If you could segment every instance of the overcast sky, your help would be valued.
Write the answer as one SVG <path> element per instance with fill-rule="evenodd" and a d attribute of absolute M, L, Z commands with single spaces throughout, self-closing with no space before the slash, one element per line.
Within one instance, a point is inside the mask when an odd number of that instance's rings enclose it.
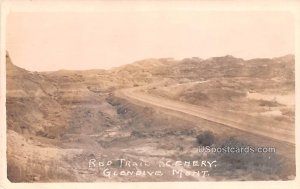
<path fill-rule="evenodd" d="M 14 64 L 31 71 L 46 71 L 64 69 L 79 70 L 77 69 L 109 68 L 131 63 L 137 60 L 152 58 L 172 57 L 176 59 L 191 57 L 207 58 L 217 56 L 232 55 L 236 57 L 247 59 L 262 57 L 275 57 L 294 53 L 294 25 L 293 16 L 286 12 L 219 12 L 210 12 L 191 10 L 145 11 L 133 10 L 131 11 L 108 11 L 89 13 L 85 12 L 79 13 L 10 13 L 7 18 L 6 41 L 7 48 Z"/>

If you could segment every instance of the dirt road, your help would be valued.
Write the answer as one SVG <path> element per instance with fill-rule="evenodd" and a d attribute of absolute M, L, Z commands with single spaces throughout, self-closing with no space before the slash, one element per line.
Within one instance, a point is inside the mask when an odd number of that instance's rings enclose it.
<path fill-rule="evenodd" d="M 154 107 L 162 109 L 172 113 L 179 113 L 183 115 L 190 115 L 220 124 L 226 127 L 228 127 L 256 135 L 286 143 L 291 145 L 295 145 L 294 132 L 294 127 L 286 125 L 276 123 L 271 120 L 266 120 L 262 118 L 252 117 L 249 115 L 241 114 L 219 110 L 218 111 L 207 108 L 185 103 L 172 100 L 152 95 L 142 92 L 140 88 L 136 87 L 138 88 L 134 88 L 119 90 L 114 94 L 119 97 L 124 98 L 136 104 Z"/>

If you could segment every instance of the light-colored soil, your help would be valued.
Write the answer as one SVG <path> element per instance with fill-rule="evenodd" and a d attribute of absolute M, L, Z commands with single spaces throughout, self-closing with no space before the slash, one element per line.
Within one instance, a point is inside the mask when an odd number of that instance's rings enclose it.
<path fill-rule="evenodd" d="M 256 180 L 290 180 L 295 178 L 295 144 L 294 140 L 295 130 L 294 120 L 295 107 L 292 100 L 294 93 L 294 56 L 269 59 L 255 59 L 247 61 L 229 56 L 212 58 L 205 60 L 195 58 L 178 61 L 173 59 L 149 59 L 109 70 L 63 71 L 38 73 L 26 71 L 13 65 L 7 55 L 7 95 L 6 99 L 7 117 L 7 141 L 8 179 L 13 182 L 100 182 L 183 181 Z M 250 153 L 244 154 L 198 152 L 198 148 L 205 144 L 198 139 L 204 136 L 211 140 L 211 147 L 220 147 L 224 146 L 237 147 L 251 146 L 256 147 L 276 147 L 276 153 Z M 217 167 L 209 170 L 210 176 L 206 177 L 191 175 L 180 178 L 176 175 L 172 175 L 172 171 L 188 173 L 204 169 L 201 167 L 188 167 L 171 165 L 166 167 L 158 167 L 160 161 L 196 161 L 217 160 Z M 144 170 L 150 172 L 160 170 L 164 172 L 163 176 L 125 176 L 119 175 L 108 177 L 103 174 L 105 167 L 118 173 L 123 170 L 132 171 Z M 117 159 L 125 159 L 132 162 L 151 163 L 150 167 L 133 167 L 119 168 Z M 100 161 L 114 160 L 114 165 L 94 168 L 88 166 L 91 158 Z"/>
<path fill-rule="evenodd" d="M 137 101 L 146 105 L 157 107 L 182 113 L 182 117 L 187 114 L 207 120 L 230 127 L 250 133 L 262 136 L 289 143 L 294 144 L 294 127 L 289 127 L 285 125 L 277 124 L 271 124 L 262 118 L 258 119 L 259 118 L 254 119 L 249 116 L 240 114 L 227 112 L 222 110 L 218 111 L 211 110 L 205 107 L 197 106 L 181 102 L 175 101 L 160 97 L 158 97 L 144 93 L 139 92 L 139 90 L 135 88 L 130 89 L 125 89 L 116 93 L 120 97 L 125 97 L 126 99 L 133 100 Z M 214 130 L 219 129 L 218 127 Z"/>

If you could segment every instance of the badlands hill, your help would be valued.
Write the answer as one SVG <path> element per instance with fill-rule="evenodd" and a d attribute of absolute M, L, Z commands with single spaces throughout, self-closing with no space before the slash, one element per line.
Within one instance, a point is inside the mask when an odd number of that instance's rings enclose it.
<path fill-rule="evenodd" d="M 262 170 L 261 162 L 267 162 L 264 156 L 252 159 L 242 159 L 241 168 L 236 168 L 231 157 L 218 157 L 227 164 L 216 172 L 212 180 L 221 180 L 264 179 L 271 180 L 292 178 L 294 174 L 294 156 L 285 157 L 281 154 L 294 153 L 294 146 L 282 148 L 283 144 L 258 136 L 252 136 L 236 130 L 231 130 L 209 121 L 196 119 L 174 114 L 155 107 L 138 103 L 116 94 L 121 90 L 128 88 L 136 88 L 142 93 L 160 98 L 207 108 L 216 111 L 221 110 L 227 112 L 250 116 L 254 120 L 262 120 L 270 125 L 278 126 L 280 131 L 285 129 L 293 133 L 295 105 L 294 101 L 295 87 L 294 67 L 295 59 L 293 55 L 269 59 L 265 58 L 246 60 L 229 56 L 209 58 L 204 60 L 196 57 L 177 60 L 170 58 L 140 60 L 131 64 L 108 70 L 93 70 L 79 71 L 61 70 L 53 72 L 31 72 L 13 65 L 7 53 L 6 58 L 7 90 L 6 103 L 7 112 L 8 164 L 8 177 L 11 181 L 18 182 L 27 181 L 31 182 L 84 181 L 107 181 L 106 177 L 101 176 L 99 172 L 88 169 L 87 164 L 89 158 L 102 158 L 125 157 L 132 160 L 141 159 L 156 162 L 156 158 L 189 159 L 200 155 L 192 152 L 197 146 L 197 136 L 207 130 L 211 130 L 217 139 L 215 145 L 226 143 L 233 136 L 238 144 L 278 144 L 278 150 L 286 149 L 266 165 L 267 168 Z M 178 179 L 169 175 L 162 178 L 132 178 L 117 177 L 110 179 L 114 181 L 173 181 Z M 287 169 L 282 171 L 274 164 L 279 160 Z M 184 180 L 198 180 L 188 177 Z M 261 172 L 260 177 L 254 174 Z M 260 163 L 255 161 L 261 157 Z M 250 165 L 244 162 L 256 163 Z M 240 139 L 246 140 L 241 143 Z"/>

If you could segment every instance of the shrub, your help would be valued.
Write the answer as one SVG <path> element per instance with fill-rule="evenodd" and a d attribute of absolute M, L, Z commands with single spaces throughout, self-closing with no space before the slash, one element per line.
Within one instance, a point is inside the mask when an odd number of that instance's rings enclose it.
<path fill-rule="evenodd" d="M 224 153 L 220 153 L 214 154 L 211 156 L 217 159 L 215 160 L 220 163 L 217 170 L 216 168 L 212 174 L 217 175 L 224 177 L 228 176 L 233 179 L 244 179 L 246 176 L 248 179 L 259 180 L 268 180 L 287 179 L 287 177 L 290 173 L 287 174 L 286 169 L 287 164 L 286 163 L 287 159 L 282 156 L 278 154 L 272 153 L 257 153 L 251 152 L 247 153 L 245 152 L 241 153 L 237 152 L 228 152 Z M 218 146 L 223 147 L 231 147 L 237 149 L 245 148 L 251 146 L 246 142 L 242 140 L 231 137 L 219 142 Z M 252 146 L 252 148 L 256 148 L 256 146 Z M 292 174 L 293 170 L 289 170 Z"/>
<path fill-rule="evenodd" d="M 277 101 L 271 101 L 263 100 L 259 100 L 259 105 L 262 106 L 272 107 L 276 107 L 280 105 Z"/>
<path fill-rule="evenodd" d="M 214 134 L 210 131 L 205 131 L 196 137 L 197 139 L 198 144 L 204 146 L 210 146 L 215 143 L 215 138 Z"/>

